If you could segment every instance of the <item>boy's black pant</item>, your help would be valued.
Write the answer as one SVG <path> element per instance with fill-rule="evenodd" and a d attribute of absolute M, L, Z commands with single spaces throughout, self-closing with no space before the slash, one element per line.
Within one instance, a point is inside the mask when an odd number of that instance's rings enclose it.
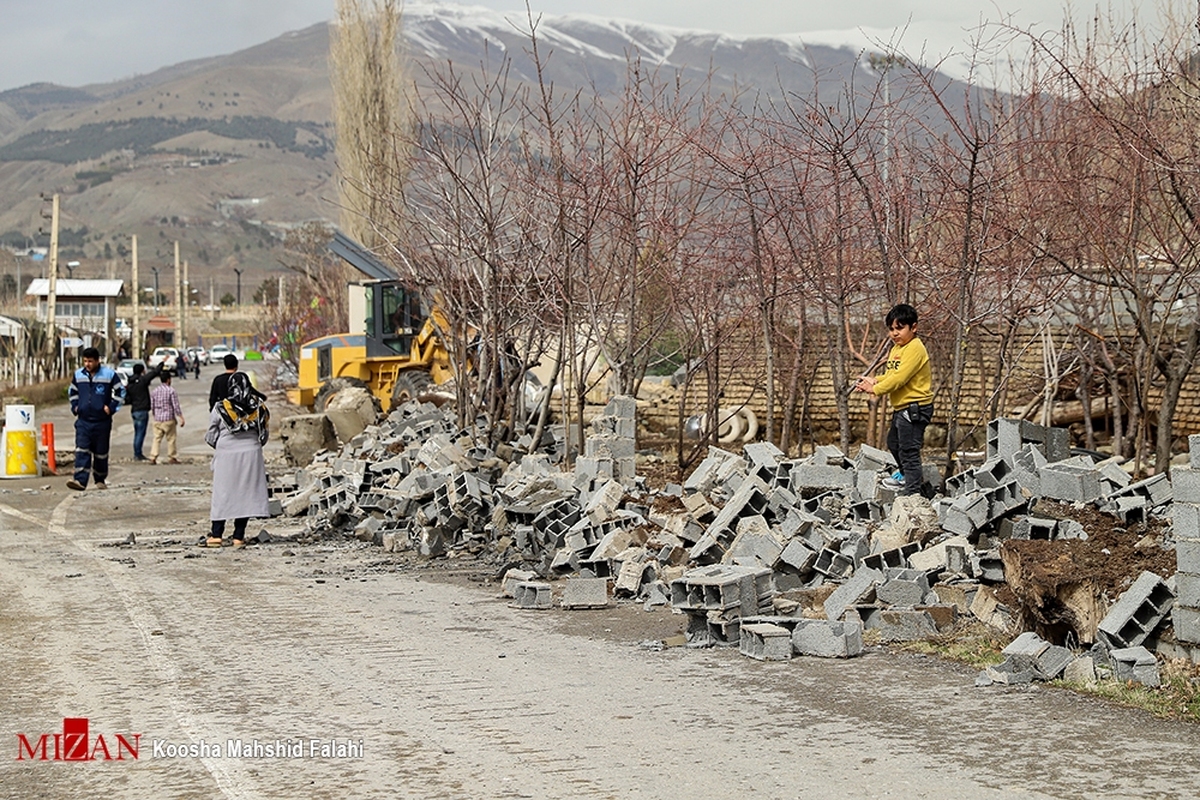
<path fill-rule="evenodd" d="M 888 448 L 899 465 L 905 479 L 905 486 L 898 494 L 903 495 L 921 494 L 923 482 L 921 452 L 925 430 L 933 416 L 933 404 L 921 405 L 914 403 L 902 409 L 894 411 L 887 439 Z"/>

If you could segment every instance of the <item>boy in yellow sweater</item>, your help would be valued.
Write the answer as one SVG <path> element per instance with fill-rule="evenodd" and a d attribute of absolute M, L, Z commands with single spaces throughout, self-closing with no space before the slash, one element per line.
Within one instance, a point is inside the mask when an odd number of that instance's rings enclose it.
<path fill-rule="evenodd" d="M 881 376 L 862 376 L 855 387 L 857 391 L 888 397 L 894 412 L 887 439 L 888 448 L 900 466 L 900 475 L 894 476 L 899 496 L 921 494 L 923 482 L 921 452 L 925 430 L 932 418 L 933 410 L 932 378 L 928 352 L 917 335 L 918 313 L 910 304 L 897 304 L 886 315 L 889 339 L 894 343 Z"/>

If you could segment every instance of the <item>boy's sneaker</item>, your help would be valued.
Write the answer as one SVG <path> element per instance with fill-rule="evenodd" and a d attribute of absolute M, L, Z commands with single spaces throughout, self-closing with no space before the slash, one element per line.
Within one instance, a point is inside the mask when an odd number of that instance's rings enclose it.
<path fill-rule="evenodd" d="M 882 479 L 881 484 L 883 488 L 890 490 L 897 491 L 904 488 L 905 484 L 903 474 L 898 471 Z"/>
<path fill-rule="evenodd" d="M 67 482 L 66 486 L 70 489 L 78 491 L 84 491 L 86 487 L 81 483 L 73 479 Z"/>

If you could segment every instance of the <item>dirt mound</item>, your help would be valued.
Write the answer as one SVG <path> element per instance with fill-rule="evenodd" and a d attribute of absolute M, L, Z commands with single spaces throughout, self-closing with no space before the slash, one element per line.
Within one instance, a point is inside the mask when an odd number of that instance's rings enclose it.
<path fill-rule="evenodd" d="M 1015 609 L 1022 630 L 1033 630 L 1047 640 L 1061 644 L 1090 643 L 1094 641 L 1096 627 L 1111 605 L 1144 570 L 1166 578 L 1175 572 L 1175 553 L 1162 547 L 1162 533 L 1167 521 L 1158 519 L 1127 526 L 1115 517 L 1089 506 L 1081 507 L 1044 501 L 1037 504 L 1036 513 L 1042 516 L 1079 521 L 1088 535 L 1086 540 L 1006 540 L 1000 548 L 1007 584 L 1000 598 Z"/>

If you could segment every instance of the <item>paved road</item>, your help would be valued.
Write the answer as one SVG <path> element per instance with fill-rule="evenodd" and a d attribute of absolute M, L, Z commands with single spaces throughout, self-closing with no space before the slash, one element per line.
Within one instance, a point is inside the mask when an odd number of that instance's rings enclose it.
<path fill-rule="evenodd" d="M 757 663 L 728 650 L 641 649 L 637 642 L 677 632 L 681 617 L 626 606 L 595 612 L 530 612 L 508 608 L 491 586 L 422 568 L 365 546 L 276 544 L 239 551 L 199 549 L 209 497 L 200 422 L 208 381 L 180 385 L 187 400 L 184 454 L 192 463 L 176 467 L 115 463 L 108 492 L 69 493 L 63 477 L 0 482 L 0 658 L 6 679 L 0 698 L 0 794 L 11 797 L 365 797 L 826 798 L 1195 797 L 1200 789 L 1194 766 L 1200 730 L 1051 689 L 974 689 L 973 672 L 938 661 L 877 649 L 855 660 Z M 93 750 L 100 734 L 116 756 L 116 735 L 141 734 L 137 760 L 60 763 L 20 760 L 22 740 L 62 731 L 64 717 L 88 717 Z M 228 755 L 230 739 L 246 747 L 287 742 L 289 756 Z"/>

